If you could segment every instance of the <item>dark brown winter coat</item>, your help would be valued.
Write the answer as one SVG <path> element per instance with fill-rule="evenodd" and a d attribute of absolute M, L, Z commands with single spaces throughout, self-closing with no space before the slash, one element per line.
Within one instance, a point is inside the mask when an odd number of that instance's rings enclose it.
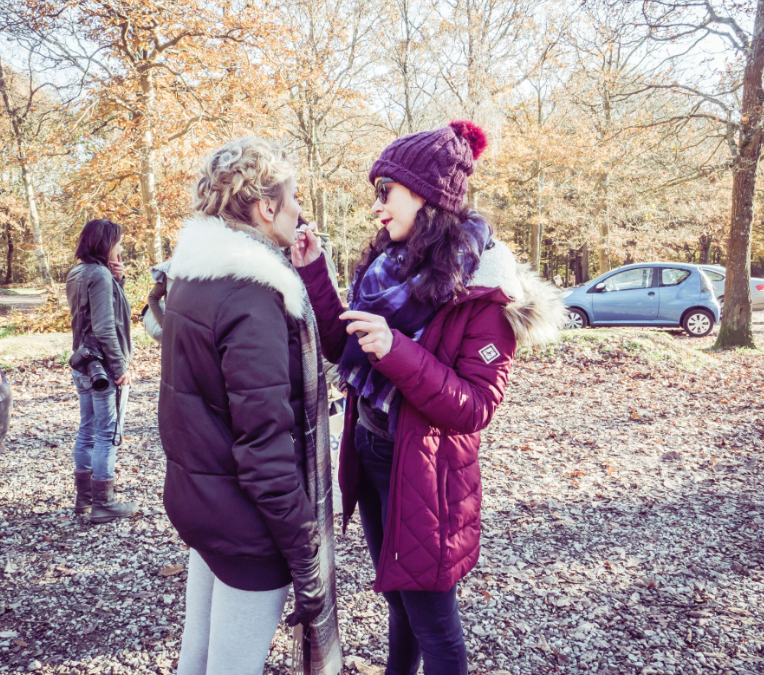
<path fill-rule="evenodd" d="M 309 559 L 316 555 L 318 542 L 315 519 L 306 491 L 303 447 L 302 366 L 296 317 L 301 315 L 306 292 L 298 276 L 278 258 L 282 253 L 242 232 L 233 231 L 216 218 L 191 219 L 182 232 L 170 266 L 174 281 L 167 300 L 162 343 L 162 371 L 159 404 L 159 428 L 167 460 L 164 502 L 169 517 L 184 541 L 201 553 L 220 580 L 245 590 L 271 590 L 291 582 L 290 562 Z"/>

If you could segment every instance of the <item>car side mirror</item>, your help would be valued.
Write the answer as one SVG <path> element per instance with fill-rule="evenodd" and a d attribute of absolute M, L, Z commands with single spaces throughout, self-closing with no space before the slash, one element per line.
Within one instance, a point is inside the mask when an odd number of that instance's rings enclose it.
<path fill-rule="evenodd" d="M 600 282 L 595 286 L 595 290 L 599 291 L 603 291 L 605 288 L 605 282 Z"/>

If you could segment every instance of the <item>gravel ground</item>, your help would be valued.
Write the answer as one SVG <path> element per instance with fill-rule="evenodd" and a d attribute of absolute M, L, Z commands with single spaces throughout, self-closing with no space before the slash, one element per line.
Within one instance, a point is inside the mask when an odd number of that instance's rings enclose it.
<path fill-rule="evenodd" d="M 677 338 L 679 358 L 666 358 L 622 337 L 568 341 L 544 356 L 519 360 L 502 406 L 483 440 L 484 507 L 482 555 L 478 566 L 460 586 L 460 601 L 472 672 L 491 674 L 585 673 L 626 674 L 764 673 L 764 497 L 762 471 L 764 355 L 709 355 L 685 348 L 711 345 L 713 336 L 699 342 Z M 158 349 L 143 347 L 137 355 L 137 381 L 131 393 L 127 436 L 118 458 L 120 494 L 143 504 L 139 518 L 95 527 L 72 513 L 71 447 L 78 418 L 76 395 L 69 375 L 57 361 L 24 361 L 7 374 L 16 394 L 14 420 L 0 467 L 0 672 L 96 674 L 173 672 L 180 644 L 188 552 L 165 517 L 161 502 L 164 463 L 156 425 Z M 372 572 L 356 517 L 347 537 L 338 539 L 340 617 L 348 673 L 381 673 L 385 655 L 386 613 L 382 599 L 371 592 Z M 276 635 L 266 673 L 288 674 L 290 638 L 282 626 Z M 756 324 L 758 342 L 764 345 L 764 316 Z"/>

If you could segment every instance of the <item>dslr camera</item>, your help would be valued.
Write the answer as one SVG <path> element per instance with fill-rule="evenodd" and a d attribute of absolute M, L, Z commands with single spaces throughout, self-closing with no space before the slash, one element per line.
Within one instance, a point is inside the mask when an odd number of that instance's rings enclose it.
<path fill-rule="evenodd" d="M 83 342 L 71 357 L 69 362 L 72 368 L 80 372 L 88 375 L 91 385 L 95 391 L 103 391 L 109 387 L 109 380 L 103 363 L 104 357 L 103 353 L 99 347 L 91 342 Z"/>

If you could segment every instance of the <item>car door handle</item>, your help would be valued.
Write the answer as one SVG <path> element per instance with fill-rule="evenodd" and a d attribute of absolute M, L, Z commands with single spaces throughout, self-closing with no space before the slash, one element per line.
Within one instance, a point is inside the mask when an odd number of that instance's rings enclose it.
<path fill-rule="evenodd" d="M 649 292 L 648 295 L 650 296 L 654 296 L 655 294 L 655 292 Z"/>

